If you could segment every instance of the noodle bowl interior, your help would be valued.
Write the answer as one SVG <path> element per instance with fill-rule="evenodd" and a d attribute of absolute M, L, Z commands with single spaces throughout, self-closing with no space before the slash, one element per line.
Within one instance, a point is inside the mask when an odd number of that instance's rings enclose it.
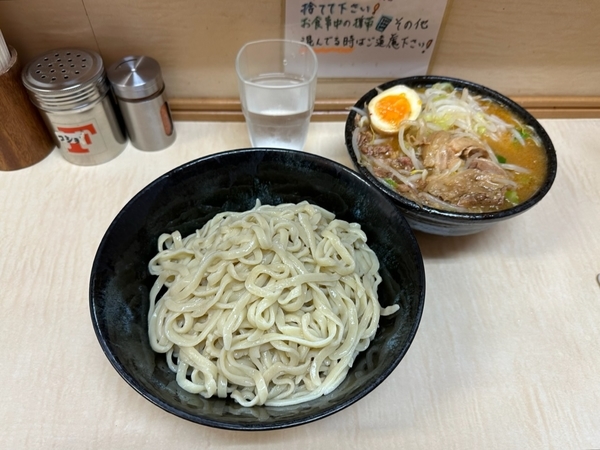
<path fill-rule="evenodd" d="M 466 88 L 456 88 L 449 81 L 413 89 L 403 86 L 412 92 L 410 102 L 404 102 L 403 109 L 409 107 L 414 118 L 396 119 L 391 123 L 386 118 L 396 117 L 390 110 L 382 110 L 380 104 L 399 104 L 400 102 L 383 101 L 394 88 L 381 92 L 362 109 L 356 109 L 355 129 L 353 135 L 353 148 L 359 164 L 365 167 L 382 183 L 399 194 L 419 204 L 446 211 L 479 213 L 504 210 L 524 202 L 538 191 L 545 179 L 547 170 L 547 158 L 540 139 L 533 128 L 525 124 L 504 106 L 493 100 L 472 93 Z"/>
<path fill-rule="evenodd" d="M 345 378 L 358 353 L 367 349 L 377 330 L 380 316 L 393 314 L 399 306 L 380 307 L 376 291 L 381 281 L 378 258 L 366 243 L 366 236 L 359 224 L 336 219 L 331 212 L 307 202 L 297 204 L 261 205 L 259 201 L 250 211 L 220 213 L 191 235 L 184 237 L 178 232 L 162 234 L 158 240 L 158 252 L 149 263 L 149 272 L 157 277 L 150 293 L 148 328 L 150 344 L 154 351 L 165 354 L 169 367 L 176 375 L 177 383 L 185 390 L 206 397 L 230 397 L 243 406 L 265 405 L 282 406 L 298 404 L 332 392 Z"/>

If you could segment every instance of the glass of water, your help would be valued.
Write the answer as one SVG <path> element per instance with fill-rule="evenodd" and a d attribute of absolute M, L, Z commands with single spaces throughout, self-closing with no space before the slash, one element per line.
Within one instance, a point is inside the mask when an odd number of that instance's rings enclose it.
<path fill-rule="evenodd" d="M 251 42 L 244 45 L 240 50 L 236 59 L 236 69 L 238 77 L 241 105 L 248 129 L 252 147 L 271 147 L 301 150 L 304 145 L 314 104 L 317 80 L 317 58 L 315 52 L 305 43 L 287 40 L 274 39 Z"/>

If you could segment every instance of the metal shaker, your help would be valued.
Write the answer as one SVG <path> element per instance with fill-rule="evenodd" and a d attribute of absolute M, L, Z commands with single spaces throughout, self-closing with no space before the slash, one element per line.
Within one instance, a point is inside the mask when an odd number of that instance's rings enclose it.
<path fill-rule="evenodd" d="M 170 109 L 165 91 L 165 86 L 158 62 L 149 56 L 127 56 L 113 64 L 107 71 L 112 88 L 123 116 L 132 145 L 140 150 L 151 151 L 161 150 L 169 146 L 174 142 L 176 135 Z"/>
<path fill-rule="evenodd" d="M 51 51 L 35 58 L 26 65 L 22 72 L 22 82 L 28 91 L 31 102 L 37 106 L 61 153 L 66 160 L 74 164 L 86 166 L 104 163 L 118 156 L 126 148 L 127 140 L 123 123 L 110 90 L 102 59 L 96 52 L 78 49 L 60 49 Z"/>

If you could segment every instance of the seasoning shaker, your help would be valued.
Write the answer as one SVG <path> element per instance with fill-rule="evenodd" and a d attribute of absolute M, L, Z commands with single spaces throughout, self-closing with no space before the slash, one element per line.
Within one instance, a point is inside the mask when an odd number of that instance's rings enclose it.
<path fill-rule="evenodd" d="M 38 108 L 62 155 L 68 161 L 77 165 L 88 166 L 104 163 L 118 156 L 126 148 L 127 140 L 123 122 L 110 89 L 102 59 L 99 54 L 93 51 L 71 48 L 50 51 L 31 60 L 23 69 L 22 80 L 32 102 Z"/>
<path fill-rule="evenodd" d="M 125 122 L 132 145 L 140 150 L 151 151 L 161 150 L 169 146 L 174 142 L 176 135 L 160 67 L 156 60 L 147 56 L 126 56 L 111 66 L 107 72 L 114 93 Z"/>

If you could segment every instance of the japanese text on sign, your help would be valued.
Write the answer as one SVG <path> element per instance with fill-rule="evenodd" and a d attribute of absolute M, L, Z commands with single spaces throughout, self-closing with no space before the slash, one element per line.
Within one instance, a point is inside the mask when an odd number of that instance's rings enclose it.
<path fill-rule="evenodd" d="M 447 0 L 408 0 L 398 1 L 391 0 L 348 2 L 312 2 L 288 0 L 286 4 L 286 38 L 305 42 L 311 46 L 319 56 L 319 77 L 394 77 L 424 74 L 427 70 Z"/>

